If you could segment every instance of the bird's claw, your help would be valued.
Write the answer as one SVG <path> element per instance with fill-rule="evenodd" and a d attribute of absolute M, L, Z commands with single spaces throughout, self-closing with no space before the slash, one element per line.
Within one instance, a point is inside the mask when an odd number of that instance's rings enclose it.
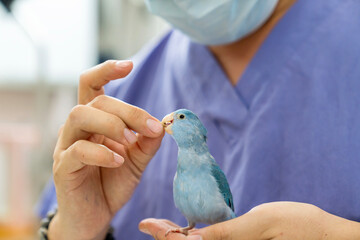
<path fill-rule="evenodd" d="M 177 228 L 175 229 L 170 229 L 165 233 L 165 237 L 167 237 L 168 234 L 173 233 L 179 233 L 183 234 L 187 236 L 188 234 L 188 229 L 184 228 Z"/>

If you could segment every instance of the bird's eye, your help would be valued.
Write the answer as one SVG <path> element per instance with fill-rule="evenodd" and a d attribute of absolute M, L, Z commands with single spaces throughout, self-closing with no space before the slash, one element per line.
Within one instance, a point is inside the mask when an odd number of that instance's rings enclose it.
<path fill-rule="evenodd" d="M 179 119 L 185 119 L 185 115 L 184 114 L 180 114 L 179 117 Z"/>

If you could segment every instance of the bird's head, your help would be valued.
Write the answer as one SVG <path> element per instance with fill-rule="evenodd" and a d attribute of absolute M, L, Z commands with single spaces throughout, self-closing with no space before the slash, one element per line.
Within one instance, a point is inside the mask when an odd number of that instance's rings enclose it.
<path fill-rule="evenodd" d="M 179 109 L 174 112 L 167 115 L 163 118 L 162 123 L 164 127 L 166 132 L 173 136 L 179 147 L 189 147 L 206 142 L 207 131 L 199 119 L 194 113 L 189 110 L 185 109 Z"/>

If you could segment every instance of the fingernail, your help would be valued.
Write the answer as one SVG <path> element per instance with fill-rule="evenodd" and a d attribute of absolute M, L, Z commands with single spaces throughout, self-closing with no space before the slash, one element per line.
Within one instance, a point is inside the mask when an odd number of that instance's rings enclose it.
<path fill-rule="evenodd" d="M 119 164 L 123 164 L 124 162 L 124 158 L 121 156 L 115 153 L 114 154 L 114 161 L 118 163 Z"/>
<path fill-rule="evenodd" d="M 131 144 L 135 143 L 137 140 L 137 138 L 135 134 L 127 128 L 124 128 L 124 135 L 127 141 Z"/>
<path fill-rule="evenodd" d="M 152 119 L 148 119 L 146 123 L 147 123 L 148 128 L 153 132 L 155 133 L 159 133 L 163 131 L 163 127 L 161 123 Z"/>
<path fill-rule="evenodd" d="M 127 60 L 123 60 L 121 61 L 117 61 L 116 64 L 115 64 L 117 68 L 121 68 L 120 69 L 129 67 L 132 63 L 131 61 Z"/>
<path fill-rule="evenodd" d="M 186 238 L 188 240 L 202 240 L 202 236 L 198 235 L 191 235 Z"/>

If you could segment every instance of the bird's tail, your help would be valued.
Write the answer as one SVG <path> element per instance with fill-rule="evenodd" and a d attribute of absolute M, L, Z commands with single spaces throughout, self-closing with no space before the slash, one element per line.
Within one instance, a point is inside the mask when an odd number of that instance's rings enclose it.
<path fill-rule="evenodd" d="M 234 218 L 236 218 L 236 216 L 234 212 L 232 210 L 231 212 L 231 216 L 232 220 Z"/>

